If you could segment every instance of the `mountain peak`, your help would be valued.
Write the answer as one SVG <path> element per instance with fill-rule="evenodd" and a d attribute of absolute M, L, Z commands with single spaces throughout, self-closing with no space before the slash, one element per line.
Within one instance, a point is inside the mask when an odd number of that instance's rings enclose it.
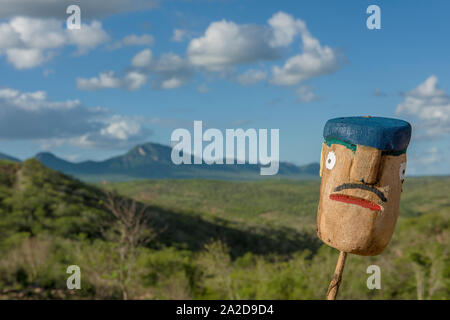
<path fill-rule="evenodd" d="M 38 160 L 45 159 L 60 159 L 53 154 L 54 153 L 49 152 L 39 152 L 33 157 Z M 60 160 L 62 160 L 61 158 Z"/>
<path fill-rule="evenodd" d="M 137 145 L 124 155 L 128 160 L 139 159 L 154 162 L 158 162 L 162 161 L 162 162 L 166 163 L 168 159 L 170 159 L 171 150 L 173 150 L 168 146 L 155 143 L 144 143 L 146 144 Z"/>
<path fill-rule="evenodd" d="M 147 153 L 162 152 L 171 152 L 171 148 L 168 146 L 157 143 L 152 143 L 148 142 L 150 143 L 146 143 L 138 145 L 131 149 L 130 152 L 134 150 L 136 150 L 139 152 L 143 153 L 143 155 L 146 155 Z"/>
<path fill-rule="evenodd" d="M 75 164 L 60 158 L 54 155 L 53 153 L 49 152 L 41 152 L 37 154 L 33 157 L 47 167 L 52 169 L 57 170 L 64 172 L 70 172 L 72 168 L 76 165 Z"/>

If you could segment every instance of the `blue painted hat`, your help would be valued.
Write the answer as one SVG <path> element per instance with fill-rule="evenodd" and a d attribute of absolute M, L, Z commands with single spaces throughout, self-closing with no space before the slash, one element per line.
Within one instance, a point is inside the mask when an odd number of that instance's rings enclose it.
<path fill-rule="evenodd" d="M 385 151 L 406 151 L 410 140 L 412 128 L 408 122 L 402 120 L 390 118 L 376 117 L 342 117 L 328 120 L 325 125 L 323 133 L 325 140 L 334 139 L 340 140 L 351 144 L 368 146 Z"/>

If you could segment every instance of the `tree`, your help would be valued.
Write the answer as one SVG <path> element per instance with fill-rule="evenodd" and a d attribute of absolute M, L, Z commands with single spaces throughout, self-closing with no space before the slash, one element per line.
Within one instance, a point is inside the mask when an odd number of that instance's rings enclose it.
<path fill-rule="evenodd" d="M 122 294 L 122 298 L 126 301 L 129 297 L 129 286 L 135 276 L 135 265 L 138 248 L 149 243 L 154 238 L 155 234 L 154 230 L 149 227 L 149 215 L 147 211 L 147 206 L 132 200 L 119 196 L 116 192 L 105 191 L 105 208 L 115 217 L 103 233 L 105 237 L 116 245 L 119 261 L 118 279 Z"/>

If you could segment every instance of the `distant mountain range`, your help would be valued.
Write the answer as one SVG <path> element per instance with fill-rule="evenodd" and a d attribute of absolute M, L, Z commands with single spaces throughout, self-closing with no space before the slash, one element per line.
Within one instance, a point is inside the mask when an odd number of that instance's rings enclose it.
<path fill-rule="evenodd" d="M 214 164 L 210 165 L 205 164 L 197 165 L 174 165 L 171 160 L 171 148 L 160 144 L 146 143 L 135 147 L 125 154 L 102 161 L 87 161 L 76 163 L 64 160 L 47 151 L 38 154 L 34 157 L 47 167 L 89 181 L 121 181 L 141 179 L 158 179 L 171 178 L 175 179 L 196 178 L 235 180 L 252 180 L 269 177 L 260 175 L 260 165 L 245 164 L 223 165 Z M 303 166 L 297 166 L 291 163 L 281 162 L 279 166 L 279 171 L 276 177 L 299 179 L 306 178 L 318 178 L 319 164 L 315 163 Z M 0 158 L 15 161 L 19 160 L 0 153 Z"/>
<path fill-rule="evenodd" d="M 15 162 L 20 162 L 20 160 L 11 156 L 5 154 L 0 152 L 0 160 L 7 160 Z"/>

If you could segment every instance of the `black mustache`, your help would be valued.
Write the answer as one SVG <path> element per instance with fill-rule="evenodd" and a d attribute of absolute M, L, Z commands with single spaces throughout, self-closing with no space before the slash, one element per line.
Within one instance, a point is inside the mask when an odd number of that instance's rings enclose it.
<path fill-rule="evenodd" d="M 363 184 L 351 183 L 345 183 L 335 188 L 334 191 L 335 192 L 341 191 L 345 189 L 360 189 L 372 192 L 376 194 L 380 199 L 381 201 L 386 202 L 387 200 L 384 194 L 384 193 L 373 187 L 368 185 Z"/>

